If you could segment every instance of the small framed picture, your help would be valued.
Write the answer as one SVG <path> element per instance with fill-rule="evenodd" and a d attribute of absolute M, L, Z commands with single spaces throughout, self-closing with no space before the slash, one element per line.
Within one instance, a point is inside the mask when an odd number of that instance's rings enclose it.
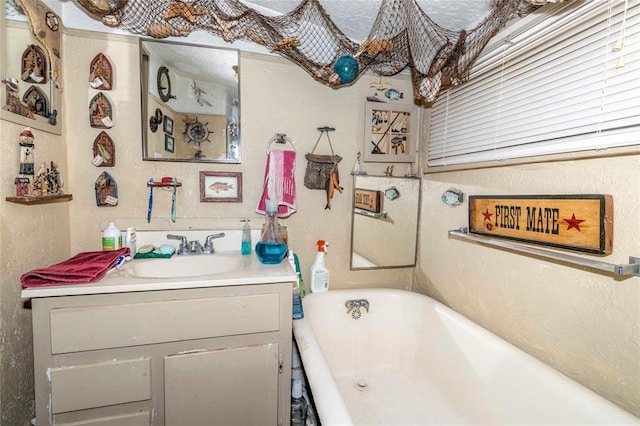
<path fill-rule="evenodd" d="M 174 153 L 175 149 L 175 139 L 174 137 L 167 134 L 165 134 L 165 151 L 167 151 L 171 153 Z"/>
<path fill-rule="evenodd" d="M 200 171 L 200 202 L 234 202 L 238 203 L 242 202 L 242 172 L 220 172 Z"/>
<path fill-rule="evenodd" d="M 173 135 L 173 119 L 168 116 L 165 116 L 162 122 L 163 122 L 163 130 L 166 134 L 171 135 Z"/>
<path fill-rule="evenodd" d="M 364 161 L 369 162 L 402 163 L 413 163 L 416 157 L 417 137 L 418 132 L 417 125 L 417 110 L 415 106 L 408 104 L 366 102 L 365 130 Z"/>

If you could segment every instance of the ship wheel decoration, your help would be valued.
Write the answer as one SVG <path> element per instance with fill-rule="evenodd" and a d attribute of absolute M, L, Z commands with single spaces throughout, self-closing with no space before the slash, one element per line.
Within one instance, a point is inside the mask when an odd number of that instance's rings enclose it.
<path fill-rule="evenodd" d="M 207 127 L 208 123 L 199 122 L 197 117 L 192 121 L 188 121 L 186 124 L 186 129 L 184 134 L 187 143 L 193 142 L 199 146 L 201 143 L 206 141 L 211 142 L 209 139 L 210 132 Z"/>

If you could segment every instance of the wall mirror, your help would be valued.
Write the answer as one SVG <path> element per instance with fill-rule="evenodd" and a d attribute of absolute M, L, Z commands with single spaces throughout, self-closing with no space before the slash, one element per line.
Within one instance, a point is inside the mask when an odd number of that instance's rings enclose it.
<path fill-rule="evenodd" d="M 26 15 L 17 0 L 2 0 L 0 4 L 0 70 L 3 83 L 0 88 L 0 97 L 1 101 L 0 118 L 28 127 L 59 135 L 61 134 L 61 92 L 51 77 L 51 63 L 46 54 L 46 50 L 33 35 Z M 62 27 L 58 27 L 55 31 L 60 31 Z"/>
<path fill-rule="evenodd" d="M 355 175 L 354 180 L 352 229 L 351 242 L 351 270 L 408 267 L 416 266 L 416 259 L 421 190 L 421 179 L 413 177 L 374 176 L 368 175 Z"/>
<path fill-rule="evenodd" d="M 165 41 L 141 39 L 140 44 L 142 124 L 143 160 L 162 161 L 240 163 L 240 124 L 239 55 L 237 50 Z"/>

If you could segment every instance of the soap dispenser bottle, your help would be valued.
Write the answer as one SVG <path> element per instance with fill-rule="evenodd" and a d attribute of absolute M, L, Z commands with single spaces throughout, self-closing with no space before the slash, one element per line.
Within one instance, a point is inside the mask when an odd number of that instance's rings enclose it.
<path fill-rule="evenodd" d="M 324 292 L 328 290 L 329 286 L 330 271 L 325 267 L 324 258 L 325 254 L 327 253 L 328 243 L 322 239 L 317 242 L 317 253 L 315 261 L 311 268 L 310 281 L 310 290 L 314 293 Z"/>
<path fill-rule="evenodd" d="M 266 223 L 261 236 L 260 240 L 256 245 L 255 250 L 259 260 L 265 264 L 280 264 L 287 254 L 287 247 L 280 235 L 277 220 L 277 200 L 266 200 Z"/>
<path fill-rule="evenodd" d="M 113 251 L 122 248 L 122 238 L 121 231 L 117 227 L 115 221 L 109 220 L 107 225 L 102 234 L 102 251 Z"/>
<path fill-rule="evenodd" d="M 249 220 L 247 219 L 242 220 L 244 223 L 242 231 L 241 246 L 241 255 L 250 255 L 252 250 L 251 247 L 251 229 L 249 225 Z"/>

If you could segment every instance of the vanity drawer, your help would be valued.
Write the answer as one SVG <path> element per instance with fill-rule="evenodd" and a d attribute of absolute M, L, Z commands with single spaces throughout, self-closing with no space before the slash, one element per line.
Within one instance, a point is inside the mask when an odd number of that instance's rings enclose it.
<path fill-rule="evenodd" d="M 52 368 L 50 372 L 51 388 L 51 412 L 54 414 L 66 412 L 146 400 L 151 399 L 151 371 L 149 358 L 115 361 Z"/>
<path fill-rule="evenodd" d="M 53 308 L 49 311 L 51 338 L 51 353 L 56 354 L 151 344 L 225 336 L 278 331 L 280 318 L 280 303 L 278 294 L 269 293 L 224 297 L 213 297 L 133 303 L 117 303 L 86 306 Z"/>

